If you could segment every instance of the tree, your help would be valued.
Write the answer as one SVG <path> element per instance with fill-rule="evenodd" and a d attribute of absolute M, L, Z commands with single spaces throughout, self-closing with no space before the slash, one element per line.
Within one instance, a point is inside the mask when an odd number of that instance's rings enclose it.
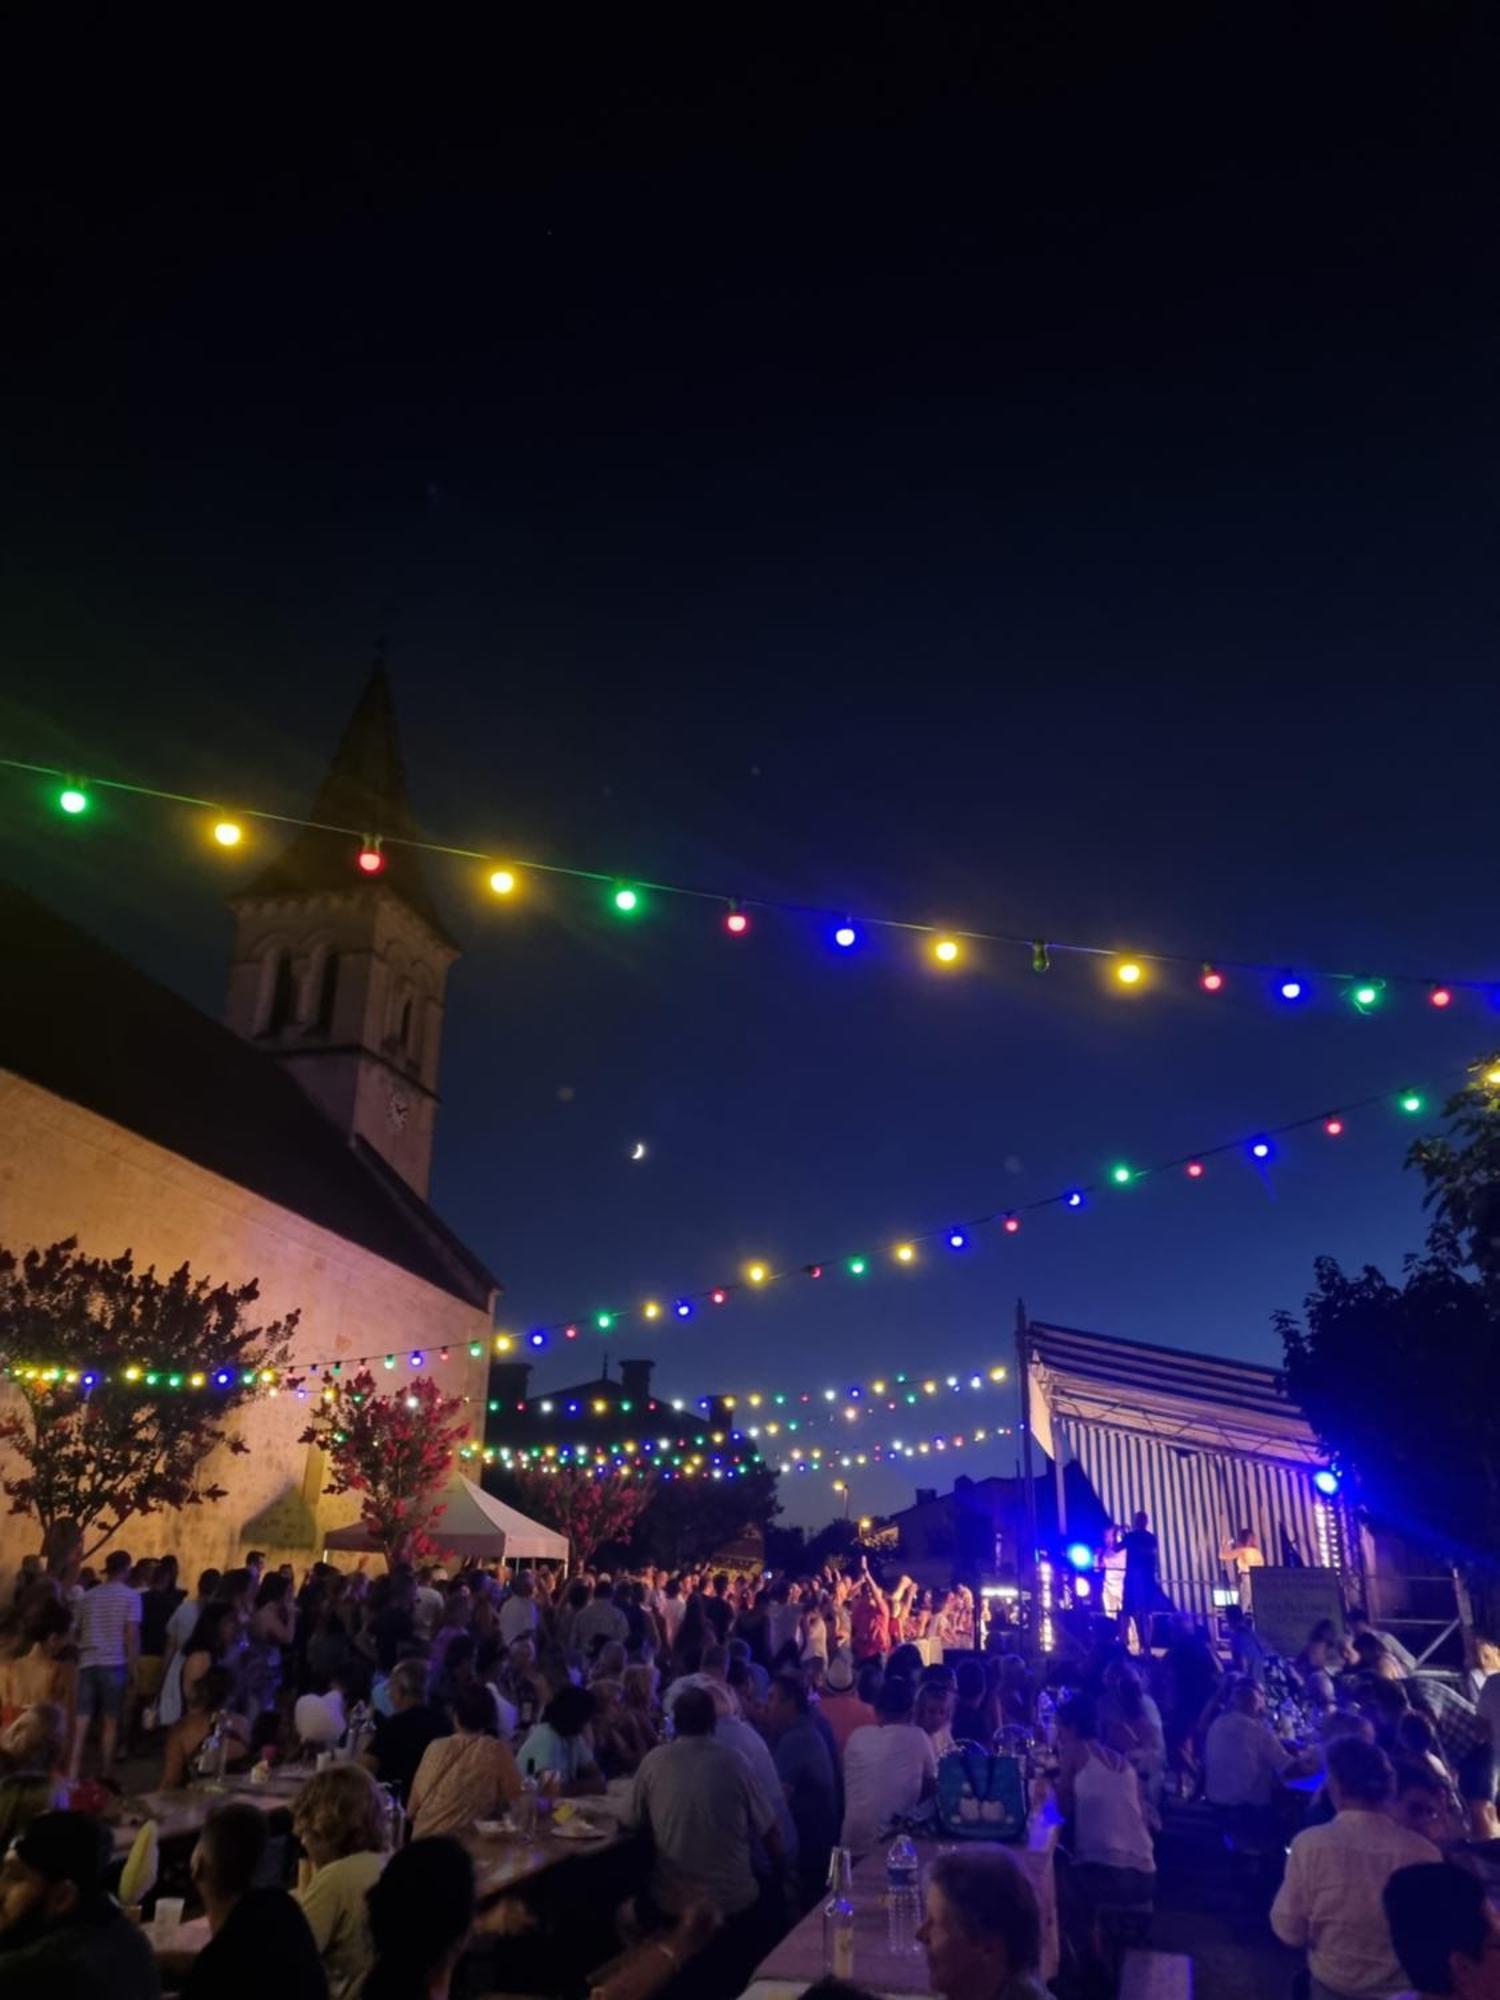
<path fill-rule="evenodd" d="M 1375 1522 L 1428 1543 L 1463 1571 L 1482 1628 L 1500 1636 L 1500 1408 L 1494 1394 L 1494 1358 L 1500 1338 L 1500 1261 L 1496 1255 L 1500 1200 L 1500 1069 L 1485 1063 L 1475 1080 L 1444 1107 L 1450 1136 L 1416 1143 L 1407 1160 L 1427 1181 L 1427 1205 L 1435 1211 L 1424 1252 L 1407 1256 L 1400 1285 L 1372 1265 L 1351 1276 L 1332 1258 L 1319 1258 L 1302 1318 L 1282 1310 L 1274 1318 L 1284 1344 L 1286 1384 Z"/>
<path fill-rule="evenodd" d="M 488 1475 L 495 1489 L 536 1520 L 568 1536 L 574 1565 L 587 1565 L 601 1548 L 613 1543 L 627 1544 L 639 1519 L 651 1501 L 657 1484 L 652 1476 L 626 1478 L 612 1471 L 600 1473 L 570 1465 L 546 1472 L 529 1467 Z"/>
<path fill-rule="evenodd" d="M 0 1247 L 0 1356 L 24 1406 L 0 1416 L 0 1441 L 26 1468 L 0 1479 L 13 1513 L 34 1515 L 50 1539 L 62 1523 L 77 1523 L 77 1554 L 87 1556 L 109 1541 L 129 1518 L 221 1500 L 227 1489 L 198 1483 L 205 1459 L 222 1443 L 235 1453 L 248 1449 L 224 1419 L 255 1397 L 259 1373 L 283 1368 L 299 1318 L 296 1312 L 262 1325 L 246 1318 L 258 1295 L 258 1282 L 213 1286 L 184 1265 L 163 1280 L 152 1267 L 137 1273 L 130 1250 L 111 1260 L 86 1257 L 71 1238 L 20 1255 Z"/>
<path fill-rule="evenodd" d="M 689 1566 L 705 1560 L 749 1527 L 768 1528 L 781 1511 L 777 1493 L 777 1474 L 763 1464 L 740 1472 L 734 1480 L 677 1479 L 661 1484 L 638 1525 L 631 1545 L 638 1558 L 674 1568 Z"/>
<path fill-rule="evenodd" d="M 433 1532 L 445 1508 L 439 1496 L 448 1479 L 455 1449 L 469 1434 L 468 1420 L 456 1416 L 463 1406 L 461 1397 L 445 1397 L 430 1377 L 418 1376 L 387 1395 L 378 1394 L 373 1376 L 364 1369 L 346 1382 L 325 1383 L 322 1400 L 300 1442 L 318 1445 L 327 1455 L 330 1477 L 324 1492 L 335 1496 L 354 1491 L 362 1496 L 361 1518 L 391 1565 L 437 1552 L 441 1541 Z"/>

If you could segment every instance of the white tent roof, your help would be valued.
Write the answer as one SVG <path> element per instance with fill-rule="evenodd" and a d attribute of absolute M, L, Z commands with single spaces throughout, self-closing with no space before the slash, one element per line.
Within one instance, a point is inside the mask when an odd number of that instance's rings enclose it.
<path fill-rule="evenodd" d="M 432 1527 L 432 1539 L 442 1548 L 458 1556 L 521 1561 L 544 1559 L 568 1561 L 569 1538 L 526 1517 L 460 1475 L 451 1482 L 441 1497 L 444 1511 Z M 362 1522 L 328 1533 L 324 1539 L 325 1550 L 371 1553 L 379 1548 Z"/>

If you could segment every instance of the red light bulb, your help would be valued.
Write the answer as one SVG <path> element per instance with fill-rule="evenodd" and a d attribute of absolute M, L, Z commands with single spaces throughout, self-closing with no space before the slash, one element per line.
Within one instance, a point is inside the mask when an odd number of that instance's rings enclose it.
<path fill-rule="evenodd" d="M 732 908 L 725 918 L 725 929 L 733 935 L 742 935 L 749 931 L 750 923 L 747 913 L 737 908 Z"/>
<path fill-rule="evenodd" d="M 1006 1233 L 1014 1234 L 1019 1232 L 1021 1225 L 1019 1218 L 1013 1215 L 1004 1218 L 1003 1227 Z"/>
<path fill-rule="evenodd" d="M 814 1265 L 809 1267 L 808 1274 L 811 1278 L 818 1279 L 822 1277 L 824 1268 L 820 1265 Z"/>
<path fill-rule="evenodd" d="M 1344 1132 L 1344 1125 L 1342 1119 L 1337 1117 L 1330 1117 L 1325 1122 L 1324 1129 L 1327 1136 L 1338 1137 Z"/>
<path fill-rule="evenodd" d="M 1442 986 L 1438 986 L 1432 990 L 1429 996 L 1430 1004 L 1438 1008 L 1445 1008 L 1450 1005 L 1453 997 L 1450 989 Z"/>
<path fill-rule="evenodd" d="M 1204 1177 L 1205 1167 L 1201 1161 L 1194 1160 L 1187 1163 L 1186 1172 L 1189 1178 L 1198 1179 Z"/>
<path fill-rule="evenodd" d="M 1205 966 L 1200 978 L 1201 987 L 1207 992 L 1216 993 L 1222 990 L 1225 982 L 1222 974 L 1210 966 Z"/>
<path fill-rule="evenodd" d="M 357 864 L 360 870 L 368 875 L 381 873 L 385 866 L 385 859 L 379 848 L 373 845 L 365 845 L 360 851 L 357 858 Z"/>
<path fill-rule="evenodd" d="M 716 1305 L 722 1305 L 726 1302 L 727 1294 L 721 1289 L 715 1289 L 711 1294 L 711 1302 Z"/>

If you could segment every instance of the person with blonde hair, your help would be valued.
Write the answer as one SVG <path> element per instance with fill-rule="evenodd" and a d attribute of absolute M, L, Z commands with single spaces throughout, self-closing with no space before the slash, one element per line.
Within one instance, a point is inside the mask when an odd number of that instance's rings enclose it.
<path fill-rule="evenodd" d="M 356 1764 L 338 1764 L 309 1778 L 292 1806 L 293 1829 L 306 1854 L 310 1872 L 294 1894 L 310 1929 L 328 1979 L 329 2000 L 354 2000 L 375 1958 L 368 1921 L 367 1896 L 386 1866 L 384 1799 L 370 1773 Z"/>

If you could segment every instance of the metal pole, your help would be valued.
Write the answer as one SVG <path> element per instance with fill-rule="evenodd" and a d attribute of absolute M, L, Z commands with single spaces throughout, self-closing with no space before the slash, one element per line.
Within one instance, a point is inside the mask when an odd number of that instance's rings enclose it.
<path fill-rule="evenodd" d="M 1040 1656 L 1040 1630 L 1036 1566 L 1037 1540 L 1037 1510 L 1033 1462 L 1029 1368 L 1030 1346 L 1024 1301 L 1017 1298 L 1015 1335 L 1018 1378 L 1025 1540 L 1018 1564 L 1018 1581 L 1028 1597 L 1027 1651 L 1035 1658 Z"/>

